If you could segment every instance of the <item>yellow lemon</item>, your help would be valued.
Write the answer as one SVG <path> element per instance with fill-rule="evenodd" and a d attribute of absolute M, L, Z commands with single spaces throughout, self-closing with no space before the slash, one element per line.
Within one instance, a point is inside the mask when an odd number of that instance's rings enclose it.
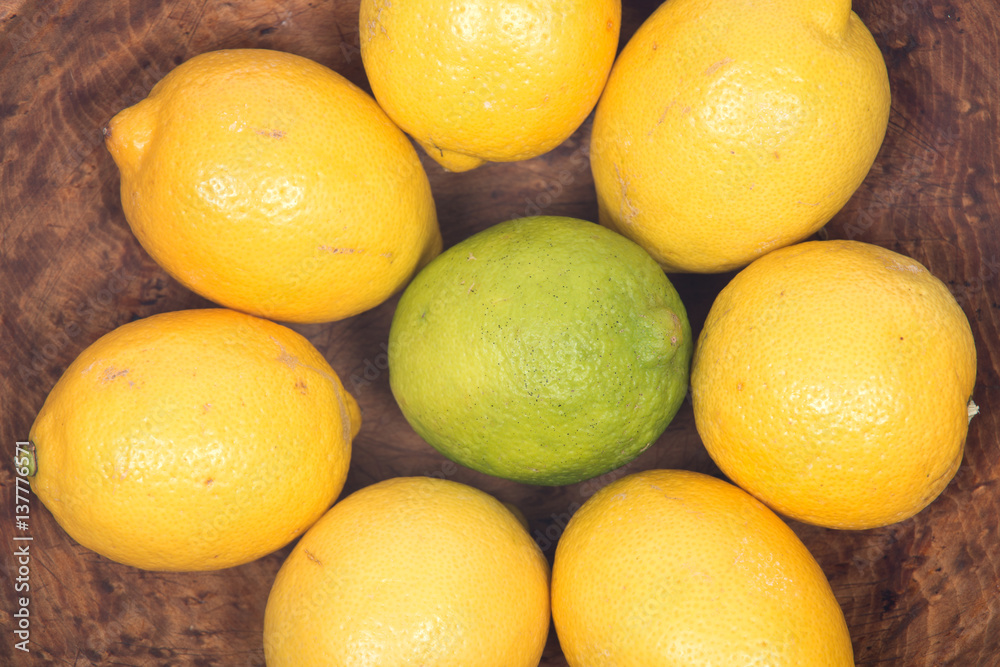
<path fill-rule="evenodd" d="M 597 102 L 611 68 L 618 44 L 621 14 L 621 0 L 567 0 L 557 3 L 540 3 L 533 0 L 412 0 L 405 2 L 362 0 L 360 8 L 361 55 L 374 95 L 389 116 L 447 170 L 466 171 L 488 161 L 517 161 L 540 155 L 560 144 L 580 126 Z"/>
<path fill-rule="evenodd" d="M 869 31 L 851 8 L 851 0 L 781 0 L 764 4 L 748 0 L 670 0 L 661 5 L 628 42 L 616 62 L 595 114 L 590 148 L 601 222 L 640 243 L 669 272 L 718 272 L 739 268 L 767 251 L 800 241 L 821 228 L 848 200 L 867 175 L 884 137 L 891 102 L 885 62 Z"/>
<path fill-rule="evenodd" d="M 918 262 L 878 246 L 852 241 L 812 241 L 771 252 L 744 269 L 723 289 L 712 306 L 696 346 L 691 379 L 696 427 L 710 455 L 728 477 L 783 515 L 832 528 L 859 529 L 890 524 L 911 517 L 932 502 L 953 478 L 961 462 L 970 416 L 976 410 L 970 402 L 976 375 L 976 351 L 968 320 L 946 286 Z"/>
<path fill-rule="evenodd" d="M 126 217 L 139 242 L 168 273 L 190 289 L 221 305 L 277 320 L 314 323 L 345 318 L 377 306 L 402 287 L 419 268 L 441 250 L 441 239 L 428 180 L 412 144 L 368 95 L 335 72 L 303 57 L 262 49 L 236 49 L 203 53 L 176 67 L 154 87 L 146 99 L 118 113 L 105 128 L 107 146 L 121 172 L 121 200 Z"/>
<path fill-rule="evenodd" d="M 427 667 L 537 667 L 549 631 L 549 566 L 519 520 L 494 497 L 464 484 L 432 477 L 392 478 L 361 489 L 338 503 L 303 536 L 279 571 L 267 603 L 264 622 L 264 651 L 269 667 L 349 667 L 395 665 L 421 665 Z"/>
<path fill-rule="evenodd" d="M 351 441 L 361 425 L 359 409 L 324 358 L 303 336 L 279 324 L 226 309 L 206 309 L 165 313 L 128 323 L 105 335 L 82 352 L 53 387 L 29 432 L 34 447 L 32 489 L 66 532 L 80 544 L 118 562 L 149 570 L 213 570 L 245 563 L 278 549 L 305 531 L 329 508 L 344 486 L 351 452 Z"/>
<path fill-rule="evenodd" d="M 764 505 L 732 484 L 700 473 L 672 470 L 652 470 L 630 475 L 610 484 L 589 499 L 573 516 L 557 545 L 552 574 L 552 613 L 561 647 L 570 667 L 676 667 L 684 665 L 766 665 L 770 667 L 850 667 L 854 664 L 851 640 L 844 616 L 822 569 L 795 533 Z"/>

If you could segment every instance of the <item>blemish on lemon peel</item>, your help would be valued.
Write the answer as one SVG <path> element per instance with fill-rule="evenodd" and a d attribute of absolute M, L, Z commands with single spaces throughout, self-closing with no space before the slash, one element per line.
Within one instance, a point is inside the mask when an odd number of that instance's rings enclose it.
<path fill-rule="evenodd" d="M 284 345 L 274 337 L 270 338 L 278 348 L 278 353 L 277 360 L 292 369 L 299 367 L 315 372 L 335 386 L 339 385 L 339 380 L 328 372 L 321 368 L 318 368 L 310 364 L 304 363 L 296 356 L 288 352 Z"/>
<path fill-rule="evenodd" d="M 638 209 L 634 206 L 629 196 L 628 187 L 628 182 L 621 173 L 619 166 L 615 163 L 614 168 L 621 192 L 622 212 L 623 222 L 630 225 L 639 212 Z"/>
<path fill-rule="evenodd" d="M 375 37 L 377 32 L 388 39 L 388 32 L 381 20 L 381 15 L 386 8 L 391 6 L 391 2 L 388 0 L 373 0 L 373 4 L 375 12 L 371 18 L 364 22 L 367 27 L 367 36 L 369 41 Z"/>
<path fill-rule="evenodd" d="M 926 268 L 914 261 L 902 256 L 897 258 L 887 257 L 883 263 L 886 269 L 893 271 L 897 271 L 908 272 L 916 274 L 921 274 L 927 272 Z"/>
<path fill-rule="evenodd" d="M 669 112 L 677 103 L 677 98 L 675 97 L 665 106 L 657 121 L 657 125 L 662 125 L 667 116 Z M 651 135 L 654 129 L 651 129 L 647 136 Z"/>
<path fill-rule="evenodd" d="M 329 382 L 336 395 L 343 428 L 343 436 L 346 441 L 350 441 L 359 432 L 362 421 L 360 407 L 352 395 L 343 388 L 339 378 L 323 369 L 310 364 L 304 363 L 296 356 L 288 352 L 281 342 L 272 337 L 271 339 L 279 348 L 277 361 L 287 366 L 291 369 L 304 368 L 317 374 Z M 299 379 L 296 386 L 301 393 L 306 394 L 307 385 L 304 380 Z"/>
<path fill-rule="evenodd" d="M 711 65 L 705 70 L 703 74 L 707 77 L 712 75 L 722 67 L 730 63 L 734 62 L 734 59 L 727 57 L 716 62 Z"/>
<path fill-rule="evenodd" d="M 125 368 L 121 369 L 116 368 L 113 366 L 108 366 L 103 373 L 101 380 L 104 383 L 110 382 L 115 379 L 126 375 L 129 373 L 129 369 Z"/>

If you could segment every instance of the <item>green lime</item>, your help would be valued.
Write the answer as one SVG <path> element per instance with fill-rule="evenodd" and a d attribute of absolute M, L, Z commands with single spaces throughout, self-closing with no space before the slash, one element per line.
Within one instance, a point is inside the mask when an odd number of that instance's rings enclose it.
<path fill-rule="evenodd" d="M 660 436 L 678 410 L 687 388 L 693 339 L 684 306 L 663 270 L 638 244 L 594 223 L 566 217 L 538 216 L 509 221 L 489 228 L 448 249 L 420 272 L 401 296 L 391 327 L 388 352 L 391 389 L 406 419 L 418 434 L 449 459 L 484 473 L 531 484 L 564 485 L 597 476 L 633 460 Z"/>

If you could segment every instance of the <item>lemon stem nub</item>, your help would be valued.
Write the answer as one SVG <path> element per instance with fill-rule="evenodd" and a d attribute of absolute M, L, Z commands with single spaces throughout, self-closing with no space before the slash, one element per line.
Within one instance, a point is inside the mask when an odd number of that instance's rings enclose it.
<path fill-rule="evenodd" d="M 25 446 L 18 445 L 15 458 L 15 467 L 18 473 L 26 477 L 34 477 L 37 471 L 37 463 L 35 446 L 33 442 L 28 441 Z"/>
<path fill-rule="evenodd" d="M 670 361 L 685 342 L 684 328 L 681 319 L 668 307 L 659 307 L 650 310 L 650 333 L 647 346 L 640 350 L 640 355 L 648 364 L 664 364 Z"/>

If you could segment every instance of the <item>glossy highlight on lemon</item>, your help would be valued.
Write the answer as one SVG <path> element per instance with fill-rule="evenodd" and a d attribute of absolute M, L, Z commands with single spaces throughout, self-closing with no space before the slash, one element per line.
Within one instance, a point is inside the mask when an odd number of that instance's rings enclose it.
<path fill-rule="evenodd" d="M 696 346 L 691 379 L 695 425 L 711 457 L 728 477 L 784 516 L 832 528 L 865 529 L 900 522 L 922 510 L 941 494 L 958 470 L 974 405 L 971 401 L 977 369 L 975 342 L 966 316 L 946 285 L 913 259 L 875 245 L 855 241 L 835 240 L 803 243 L 771 252 L 744 269 L 724 288 L 713 303 Z"/>
<path fill-rule="evenodd" d="M 853 667 L 853 649 L 846 621 L 823 570 L 796 534 L 769 509 L 738 487 L 705 474 L 675 470 L 649 470 L 621 478 L 597 492 L 573 515 L 557 546 L 552 573 L 552 613 L 561 648 L 570 667 L 675 667 L 681 665 L 767 665 L 771 667 Z"/>
<path fill-rule="evenodd" d="M 36 472 L 31 480 L 32 490 L 74 541 L 112 560 L 147 570 L 180 571 L 215 570 L 250 562 L 286 545 L 313 524 L 336 499 L 345 481 L 351 454 L 351 442 L 361 425 L 359 407 L 321 354 L 304 337 L 282 325 L 224 308 L 167 312 L 124 324 L 98 339 L 78 356 L 51 390 L 29 433 L 35 449 Z"/>
<path fill-rule="evenodd" d="M 361 0 L 359 21 L 361 57 L 374 95 L 389 116 L 424 148 L 428 155 L 450 171 L 467 171 L 488 161 L 505 162 L 527 159 L 547 152 L 567 139 L 591 112 L 603 88 L 617 51 L 621 17 L 621 0 L 566 0 L 556 3 L 540 3 L 533 0 Z"/>
<path fill-rule="evenodd" d="M 190 289 L 220 305 L 280 321 L 321 322 L 344 319 L 377 306 L 405 285 L 418 269 L 442 249 L 429 182 L 413 146 L 369 95 L 340 75 L 314 61 L 288 53 L 261 49 L 232 49 L 203 53 L 179 65 L 154 86 L 147 98 L 115 115 L 105 129 L 107 147 L 121 172 L 121 202 L 128 222 L 142 246 L 169 274 Z"/>
<path fill-rule="evenodd" d="M 277 575 L 267 602 L 264 623 L 264 651 L 268 667 L 345 667 L 395 665 L 421 665 L 427 667 L 537 667 L 549 632 L 549 568 L 543 554 L 514 514 L 490 494 L 457 482 L 429 477 L 404 477 L 385 480 L 361 489 L 337 504 L 301 538 Z"/>
<path fill-rule="evenodd" d="M 390 329 L 388 355 L 391 390 L 406 419 L 419 435 L 451 460 L 484 473 L 529 484 L 564 485 L 591 478 L 628 463 L 656 442 L 676 414 L 686 393 L 693 340 L 684 304 L 666 275 L 644 250 L 628 239 L 594 223 L 567 217 L 537 216 L 498 223 L 453 246 L 422 270 L 406 289 L 397 306 Z"/>
<path fill-rule="evenodd" d="M 851 9 L 851 0 L 783 0 L 761 4 L 749 0 L 671 0 L 662 4 L 634 34 L 616 61 L 595 113 L 591 144 L 591 162 L 598 198 L 600 222 L 638 242 L 669 272 L 721 272 L 739 268 L 768 251 L 803 240 L 821 228 L 847 202 L 865 178 L 876 157 L 887 128 L 890 100 L 888 75 L 881 51 L 861 19 Z"/>

